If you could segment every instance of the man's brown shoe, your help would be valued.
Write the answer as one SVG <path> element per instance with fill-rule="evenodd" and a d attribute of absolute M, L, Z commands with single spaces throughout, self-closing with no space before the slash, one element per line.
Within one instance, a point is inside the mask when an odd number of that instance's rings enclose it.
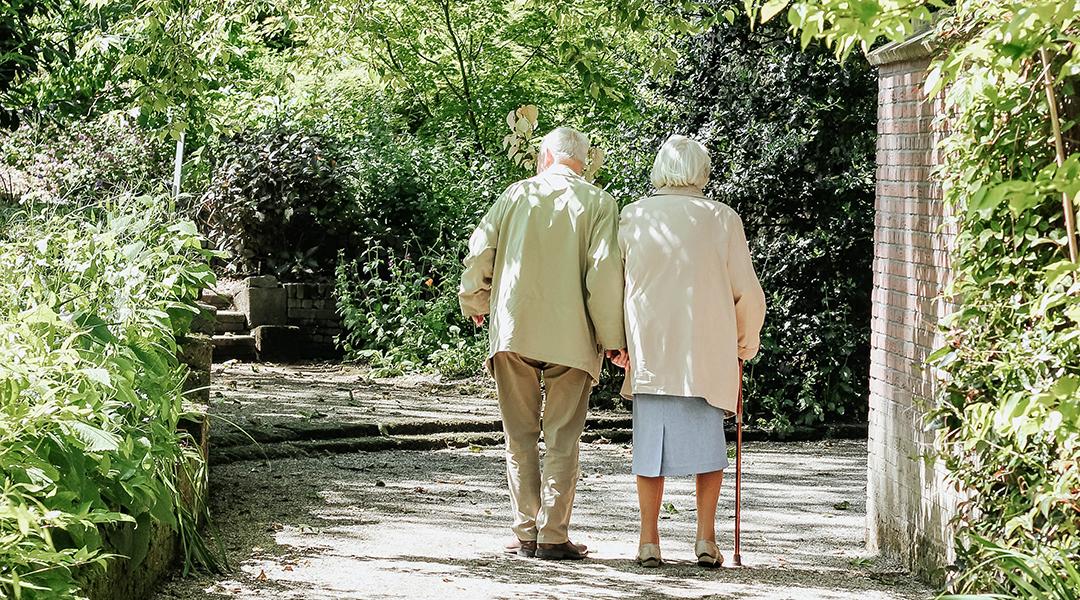
<path fill-rule="evenodd" d="M 569 541 L 559 544 L 550 544 L 542 543 L 538 544 L 534 555 L 538 558 L 552 560 L 578 560 L 586 558 L 587 554 L 587 547 L 584 545 L 576 545 Z"/>
<path fill-rule="evenodd" d="M 537 547 L 537 542 L 534 540 L 521 540 L 515 537 L 511 537 L 504 545 L 505 551 L 510 554 L 516 554 L 525 557 L 534 557 Z"/>

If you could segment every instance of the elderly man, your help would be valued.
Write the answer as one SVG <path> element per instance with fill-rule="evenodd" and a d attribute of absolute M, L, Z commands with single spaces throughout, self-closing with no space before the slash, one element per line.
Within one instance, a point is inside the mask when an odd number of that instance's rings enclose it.
<path fill-rule="evenodd" d="M 581 178 L 590 143 L 583 134 L 568 128 L 558 128 L 544 137 L 539 150 L 538 175 L 509 186 L 495 202 L 471 237 L 459 294 L 462 312 L 480 326 L 486 313 L 491 313 L 488 367 L 495 379 L 506 439 L 507 472 L 515 538 L 506 543 L 508 552 L 548 559 L 580 559 L 586 556 L 586 546 L 570 542 L 567 531 L 578 477 L 578 442 L 584 427 L 590 389 L 597 381 L 605 349 L 618 358 L 625 347 L 622 266 L 617 237 L 618 207 L 610 195 Z M 542 473 L 538 443 L 542 429 L 546 448 Z"/>

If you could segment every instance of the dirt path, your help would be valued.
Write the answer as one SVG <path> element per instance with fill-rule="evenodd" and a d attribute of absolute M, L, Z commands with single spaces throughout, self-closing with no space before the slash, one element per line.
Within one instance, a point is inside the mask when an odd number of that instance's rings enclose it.
<path fill-rule="evenodd" d="M 580 481 L 571 530 L 572 538 L 591 547 L 590 558 L 580 562 L 551 562 L 506 555 L 499 550 L 510 529 L 501 450 L 479 446 L 426 451 L 394 450 L 232 462 L 211 469 L 211 507 L 235 570 L 226 576 L 178 578 L 165 584 L 153 600 L 205 598 L 338 599 L 684 598 L 821 599 L 881 600 L 927 598 L 932 591 L 863 550 L 865 509 L 865 441 L 754 443 L 745 444 L 742 548 L 744 568 L 701 569 L 693 562 L 694 508 L 692 477 L 669 479 L 665 499 L 673 508 L 661 521 L 662 548 L 667 565 L 657 570 L 635 566 L 637 505 L 628 444 L 583 443 Z M 289 415 L 286 403 L 326 404 L 294 390 L 279 398 L 271 382 L 246 397 L 243 381 L 222 387 L 217 407 L 244 408 L 255 418 L 308 419 Z M 720 503 L 720 544 L 730 562 L 733 520 L 733 476 L 724 486 Z M 480 392 L 460 404 L 489 418 L 493 400 Z M 306 385 L 310 394 L 378 384 L 356 380 L 344 384 Z M 391 391 L 389 411 L 419 411 L 403 392 L 399 408 Z M 416 383 L 382 383 L 400 391 Z M 385 394 L 364 392 L 366 396 L 385 403 Z M 319 377 L 333 379 L 342 373 L 331 370 Z"/>

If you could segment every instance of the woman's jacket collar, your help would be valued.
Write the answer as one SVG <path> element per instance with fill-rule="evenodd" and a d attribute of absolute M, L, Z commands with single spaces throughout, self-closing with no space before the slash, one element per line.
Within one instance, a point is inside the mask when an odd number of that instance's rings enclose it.
<path fill-rule="evenodd" d="M 692 186 L 675 186 L 665 187 L 657 189 L 654 195 L 674 195 L 706 199 L 700 187 Z"/>

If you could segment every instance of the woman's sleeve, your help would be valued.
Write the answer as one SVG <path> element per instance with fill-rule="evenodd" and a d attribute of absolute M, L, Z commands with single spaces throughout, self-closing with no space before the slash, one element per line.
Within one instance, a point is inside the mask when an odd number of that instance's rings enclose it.
<path fill-rule="evenodd" d="M 763 324 L 766 307 L 765 296 L 754 270 L 741 219 L 733 212 L 728 227 L 728 243 L 727 262 L 735 308 L 738 337 L 738 357 L 742 360 L 749 360 L 757 354 L 760 344 L 760 330 Z"/>

